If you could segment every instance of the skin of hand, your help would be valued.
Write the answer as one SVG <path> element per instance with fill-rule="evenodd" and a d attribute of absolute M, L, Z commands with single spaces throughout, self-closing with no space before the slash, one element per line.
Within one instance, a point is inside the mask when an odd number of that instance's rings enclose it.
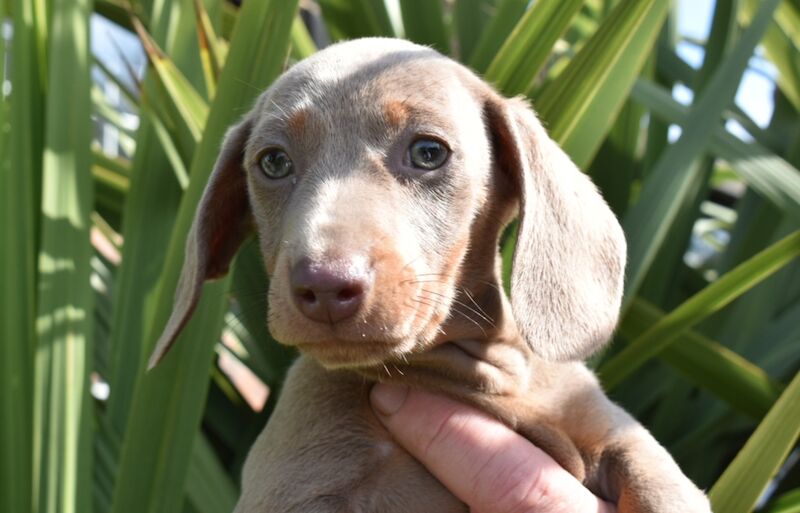
<path fill-rule="evenodd" d="M 379 384 L 372 389 L 370 400 L 378 418 L 399 443 L 424 465 L 430 472 L 475 513 L 616 513 L 615 507 L 595 496 L 544 452 L 504 425 L 473 408 L 443 397 L 397 385 Z"/>

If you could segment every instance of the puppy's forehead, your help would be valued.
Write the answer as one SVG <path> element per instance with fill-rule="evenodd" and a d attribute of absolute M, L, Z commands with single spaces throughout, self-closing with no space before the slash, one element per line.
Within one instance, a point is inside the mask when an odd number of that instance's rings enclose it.
<path fill-rule="evenodd" d="M 274 117 L 286 119 L 308 108 L 335 109 L 357 104 L 361 106 L 370 105 L 382 110 L 391 121 L 399 121 L 409 108 L 424 109 L 426 104 L 443 103 L 458 87 L 458 65 L 432 49 L 397 39 L 369 38 L 334 45 L 295 65 L 276 82 L 261 104 L 262 111 Z"/>
<path fill-rule="evenodd" d="M 300 75 L 313 80 L 324 86 L 344 81 L 358 81 L 359 76 L 369 75 L 394 66 L 421 60 L 437 59 L 446 60 L 446 58 L 433 49 L 402 40 L 385 38 L 367 38 L 332 45 L 293 66 L 283 77 L 289 78 L 293 75 Z"/>

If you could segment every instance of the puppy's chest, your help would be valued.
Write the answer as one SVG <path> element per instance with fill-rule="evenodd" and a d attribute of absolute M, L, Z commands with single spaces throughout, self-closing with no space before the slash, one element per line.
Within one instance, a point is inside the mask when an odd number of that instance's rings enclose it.
<path fill-rule="evenodd" d="M 267 427 L 252 449 L 243 472 L 243 490 L 241 506 L 237 513 L 270 511 L 297 512 L 399 513 L 412 511 L 416 513 L 443 513 L 467 511 L 425 468 L 394 442 L 371 409 L 368 398 L 370 383 L 349 373 L 324 371 L 315 363 L 304 357 L 300 359 L 288 377 L 285 388 Z"/>

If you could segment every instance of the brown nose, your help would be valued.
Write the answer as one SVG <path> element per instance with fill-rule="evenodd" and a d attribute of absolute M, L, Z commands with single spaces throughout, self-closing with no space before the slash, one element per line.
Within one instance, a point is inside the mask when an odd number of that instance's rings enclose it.
<path fill-rule="evenodd" d="M 294 302 L 299 310 L 308 318 L 319 322 L 334 323 L 350 317 L 356 313 L 363 302 L 365 293 L 369 286 L 369 273 L 363 261 L 358 259 L 323 262 L 315 262 L 303 258 L 292 267 L 290 279 Z"/>

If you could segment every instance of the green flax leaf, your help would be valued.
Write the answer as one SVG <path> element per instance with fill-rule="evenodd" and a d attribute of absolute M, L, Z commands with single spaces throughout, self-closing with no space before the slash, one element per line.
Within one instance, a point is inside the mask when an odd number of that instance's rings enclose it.
<path fill-rule="evenodd" d="M 612 389 L 639 367 L 660 352 L 680 335 L 752 288 L 800 255 L 800 232 L 795 232 L 761 252 L 721 277 L 716 281 L 687 300 L 649 329 L 630 343 L 625 349 L 601 366 L 598 373 L 606 389 Z"/>

